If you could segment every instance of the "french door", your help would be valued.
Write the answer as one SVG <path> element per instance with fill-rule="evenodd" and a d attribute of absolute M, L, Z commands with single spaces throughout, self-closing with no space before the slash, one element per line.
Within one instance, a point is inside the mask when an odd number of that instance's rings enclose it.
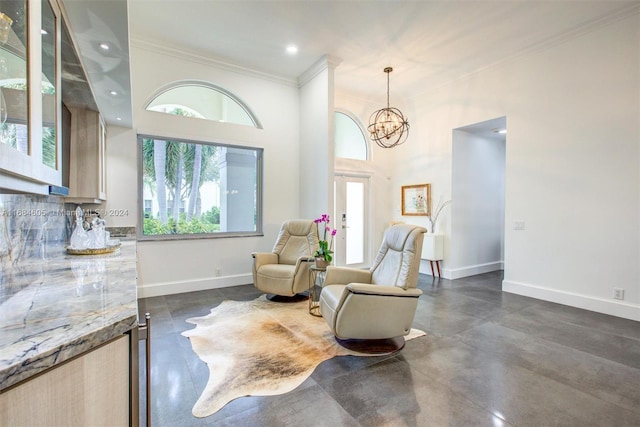
<path fill-rule="evenodd" d="M 334 253 L 335 265 L 361 268 L 369 266 L 368 224 L 369 188 L 369 177 L 342 175 L 335 175 L 334 182 L 334 223 L 338 231 L 334 241 Z"/>

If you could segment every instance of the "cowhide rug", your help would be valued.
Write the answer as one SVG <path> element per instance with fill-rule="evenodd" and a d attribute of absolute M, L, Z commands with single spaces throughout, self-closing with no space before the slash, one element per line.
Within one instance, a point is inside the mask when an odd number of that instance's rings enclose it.
<path fill-rule="evenodd" d="M 187 322 L 195 324 L 196 328 L 181 333 L 189 338 L 194 351 L 209 367 L 209 380 L 204 390 L 191 411 L 195 417 L 204 417 L 214 414 L 232 400 L 244 396 L 265 396 L 283 394 L 294 389 L 310 376 L 317 365 L 335 356 L 348 355 L 371 356 L 342 348 L 336 341 L 325 321 L 308 313 L 308 301 L 285 303 L 268 301 L 264 295 L 253 301 L 224 301 L 206 316 L 187 319 Z M 422 331 L 412 330 L 405 340 L 425 335 Z"/>

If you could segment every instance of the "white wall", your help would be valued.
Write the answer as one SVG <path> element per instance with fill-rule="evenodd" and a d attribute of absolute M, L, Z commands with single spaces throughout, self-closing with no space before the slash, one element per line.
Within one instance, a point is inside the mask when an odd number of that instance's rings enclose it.
<path fill-rule="evenodd" d="M 333 211 L 333 181 L 332 177 L 334 152 L 333 135 L 334 70 L 336 66 L 330 58 L 324 58 L 312 67 L 301 77 L 300 98 L 300 156 L 299 160 L 300 168 L 299 180 L 301 185 L 300 204 L 301 217 L 312 219 Z"/>
<path fill-rule="evenodd" d="M 450 251 L 450 258 L 444 262 L 444 276 L 453 279 L 503 269 L 505 157 L 505 141 L 477 136 L 457 129 L 453 134 L 452 198 L 456 203 L 444 209 L 450 209 L 451 225 L 450 245 L 457 250 Z"/>
<path fill-rule="evenodd" d="M 412 99 L 415 116 L 411 129 L 420 141 L 409 151 L 399 151 L 393 186 L 397 189 L 407 181 L 432 183 L 435 195 L 451 193 L 452 129 L 502 116 L 508 117 L 509 127 L 506 161 L 505 222 L 526 221 L 525 231 L 505 230 L 505 265 L 504 290 L 623 317 L 640 320 L 640 113 L 640 16 L 633 15 L 615 22 L 603 23 L 528 53 Z M 625 300 L 621 302 L 612 298 L 614 286 L 626 289 Z M 456 259 L 454 253 L 463 249 L 445 245 L 445 259 Z M 451 236 L 450 210 L 446 213 L 444 231 Z"/>
<path fill-rule="evenodd" d="M 251 251 L 271 251 L 282 221 L 299 215 L 299 108 L 298 90 L 295 82 L 272 79 L 246 70 L 220 65 L 204 57 L 165 49 L 133 40 L 131 52 L 134 123 L 138 134 L 142 134 L 226 143 L 244 146 L 264 148 L 264 237 L 202 239 L 178 241 L 151 241 L 138 242 L 138 276 L 140 297 L 251 283 Z M 173 116 L 145 111 L 145 105 L 159 88 L 185 79 L 208 81 L 228 90 L 248 105 L 262 124 L 263 129 L 191 118 Z M 137 199 L 138 185 L 132 184 L 109 190 L 109 198 L 116 192 L 122 192 L 119 198 L 130 202 Z M 132 156 L 123 168 L 137 167 L 137 156 Z M 216 277 L 216 269 L 220 269 L 220 276 Z"/>
<path fill-rule="evenodd" d="M 105 218 L 108 227 L 135 227 L 137 223 L 137 217 L 139 209 L 137 195 L 134 190 L 137 186 L 138 173 L 136 159 L 137 155 L 136 146 L 136 134 L 134 130 L 115 126 L 107 126 L 106 152 L 107 158 L 106 168 L 107 182 L 107 200 L 103 207 L 107 214 Z"/>

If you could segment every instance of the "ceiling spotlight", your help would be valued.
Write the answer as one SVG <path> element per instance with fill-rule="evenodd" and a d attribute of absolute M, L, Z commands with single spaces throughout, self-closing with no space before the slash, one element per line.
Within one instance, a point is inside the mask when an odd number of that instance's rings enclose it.
<path fill-rule="evenodd" d="M 294 45 L 288 45 L 286 48 L 286 52 L 289 54 L 293 55 L 297 53 L 298 51 L 298 47 Z"/>
<path fill-rule="evenodd" d="M 505 134 L 507 133 L 507 130 L 505 129 L 496 129 L 498 128 L 494 129 L 493 130 L 494 133 Z"/>
<path fill-rule="evenodd" d="M 99 46 L 101 49 L 106 51 L 110 50 L 110 48 L 109 44 L 108 44 L 104 42 L 99 45 Z"/>
<path fill-rule="evenodd" d="M 117 122 L 118 121 L 121 121 L 123 119 L 120 117 L 116 117 Z"/>
<path fill-rule="evenodd" d="M 48 34 L 47 30 L 43 29 L 41 29 L 41 35 L 46 35 Z"/>
<path fill-rule="evenodd" d="M 370 117 L 368 129 L 372 139 L 382 148 L 392 148 L 405 142 L 408 136 L 409 130 L 409 123 L 400 110 L 389 106 L 389 74 L 393 71 L 393 67 L 387 67 L 383 70 L 387 75 L 387 107 L 376 111 Z"/>
<path fill-rule="evenodd" d="M 116 91 L 112 90 L 108 92 L 110 93 L 109 94 L 113 96 L 119 95 L 118 94 Z"/>

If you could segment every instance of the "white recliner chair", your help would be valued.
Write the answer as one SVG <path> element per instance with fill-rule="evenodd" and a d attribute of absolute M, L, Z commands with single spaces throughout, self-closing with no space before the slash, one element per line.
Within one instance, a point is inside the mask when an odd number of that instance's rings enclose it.
<path fill-rule="evenodd" d="M 369 271 L 343 267 L 329 266 L 320 298 L 321 313 L 340 344 L 349 347 L 350 341 L 359 340 L 376 340 L 395 339 L 395 346 L 404 346 L 404 339 L 396 339 L 410 332 L 418 301 L 422 291 L 416 288 L 418 280 L 421 251 L 425 228 L 408 224 L 396 224 L 387 229 L 375 260 Z"/>
<path fill-rule="evenodd" d="M 253 274 L 254 286 L 261 291 L 270 294 L 289 297 L 308 290 L 309 286 L 309 267 L 314 260 L 313 254 L 318 248 L 318 234 L 317 227 L 313 220 L 287 220 L 282 226 L 272 252 L 252 252 L 253 262 Z"/>

